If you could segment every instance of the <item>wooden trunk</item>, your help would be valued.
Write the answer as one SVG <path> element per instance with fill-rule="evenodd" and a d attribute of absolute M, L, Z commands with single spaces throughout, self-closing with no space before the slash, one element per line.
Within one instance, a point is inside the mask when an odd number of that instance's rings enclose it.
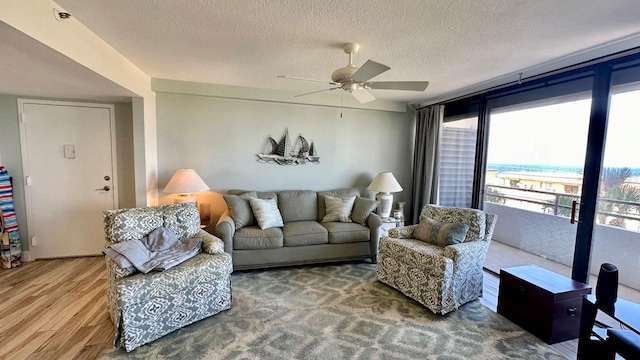
<path fill-rule="evenodd" d="M 591 287 L 537 266 L 521 266 L 501 269 L 497 311 L 504 316 L 549 344 L 577 338 L 579 333 L 582 303 L 582 296 L 591 293 Z"/>

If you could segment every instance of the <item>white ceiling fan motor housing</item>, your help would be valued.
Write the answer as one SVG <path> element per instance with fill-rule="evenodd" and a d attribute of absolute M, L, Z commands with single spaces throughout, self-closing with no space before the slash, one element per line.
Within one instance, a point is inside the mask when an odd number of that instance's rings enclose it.
<path fill-rule="evenodd" d="M 331 76 L 333 82 L 340 83 L 343 89 L 351 92 L 357 89 L 357 85 L 351 80 L 352 76 L 359 68 L 353 65 L 353 55 L 358 52 L 359 48 L 359 44 L 355 43 L 348 43 L 343 46 L 343 51 L 349 55 L 349 62 L 346 67 L 340 68 L 334 71 Z"/>

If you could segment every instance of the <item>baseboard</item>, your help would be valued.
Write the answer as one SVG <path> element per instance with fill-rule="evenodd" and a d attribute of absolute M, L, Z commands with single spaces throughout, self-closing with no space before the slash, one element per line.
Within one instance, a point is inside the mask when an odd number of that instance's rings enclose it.
<path fill-rule="evenodd" d="M 22 254 L 21 258 L 23 262 L 29 262 L 34 260 L 32 259 L 29 251 L 23 251 Z"/>

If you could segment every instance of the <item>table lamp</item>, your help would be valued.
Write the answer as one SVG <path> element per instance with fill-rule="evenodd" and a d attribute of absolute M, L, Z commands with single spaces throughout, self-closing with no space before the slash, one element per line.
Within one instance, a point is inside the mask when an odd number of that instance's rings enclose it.
<path fill-rule="evenodd" d="M 377 191 L 376 200 L 380 201 L 380 205 L 378 209 L 378 214 L 383 218 L 388 218 L 390 215 L 393 202 L 393 196 L 389 193 L 402 191 L 403 189 L 397 181 L 391 172 L 379 172 L 372 182 L 367 188 L 368 190 Z"/>
<path fill-rule="evenodd" d="M 174 203 L 180 203 L 193 202 L 195 206 L 197 199 L 192 193 L 208 190 L 210 189 L 206 183 L 202 179 L 193 169 L 178 169 L 163 190 L 162 193 L 178 193 L 174 199 Z"/>

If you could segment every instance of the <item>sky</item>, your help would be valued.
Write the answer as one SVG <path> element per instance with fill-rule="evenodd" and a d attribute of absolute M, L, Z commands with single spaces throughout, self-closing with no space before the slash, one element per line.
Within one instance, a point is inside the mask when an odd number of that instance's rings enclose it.
<path fill-rule="evenodd" d="M 524 164 L 570 166 L 582 167 L 584 163 L 591 101 L 588 99 L 491 115 L 488 154 L 488 164 Z M 621 167 L 640 168 L 640 91 L 632 91 L 613 95 L 609 117 L 604 163 L 604 167 Z"/>

